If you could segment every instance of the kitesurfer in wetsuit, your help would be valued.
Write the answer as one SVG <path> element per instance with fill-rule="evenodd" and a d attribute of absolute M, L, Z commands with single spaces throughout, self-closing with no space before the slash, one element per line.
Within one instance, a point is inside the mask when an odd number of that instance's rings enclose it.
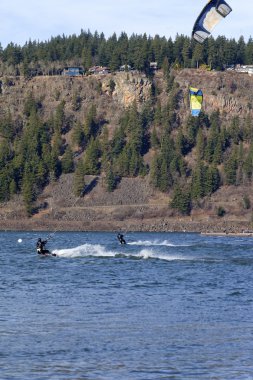
<path fill-rule="evenodd" d="M 126 244 L 126 242 L 124 238 L 124 235 L 120 233 L 118 233 L 117 237 L 120 243 L 122 244 Z"/>
<path fill-rule="evenodd" d="M 43 241 L 42 242 L 41 238 L 39 238 L 36 245 L 38 255 L 39 254 L 45 254 L 50 252 L 46 249 L 45 250 L 45 246 L 47 242 L 47 240 Z"/>

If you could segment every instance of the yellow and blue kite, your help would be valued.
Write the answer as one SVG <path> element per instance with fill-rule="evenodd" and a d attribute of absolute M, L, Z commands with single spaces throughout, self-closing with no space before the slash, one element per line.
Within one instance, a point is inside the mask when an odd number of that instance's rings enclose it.
<path fill-rule="evenodd" d="M 196 116 L 195 117 L 199 116 L 200 111 L 201 111 L 203 99 L 203 94 L 202 90 L 196 88 L 190 87 L 189 89 L 189 93 L 191 112 L 192 116 Z"/>

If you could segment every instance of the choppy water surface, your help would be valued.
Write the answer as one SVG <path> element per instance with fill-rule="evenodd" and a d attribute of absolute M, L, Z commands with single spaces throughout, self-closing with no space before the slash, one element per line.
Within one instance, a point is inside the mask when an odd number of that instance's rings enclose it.
<path fill-rule="evenodd" d="M 87 380 L 154 379 L 180 379 L 253 380 L 253 238 L 213 237 L 195 234 L 157 233 L 130 233 L 126 235 L 128 245 L 119 246 L 114 233 L 56 233 L 47 245 L 58 257 L 41 258 L 36 254 L 34 246 L 38 237 L 47 238 L 47 233 L 0 232 L 0 380 L 10 379 L 63 380 L 83 379 Z"/>

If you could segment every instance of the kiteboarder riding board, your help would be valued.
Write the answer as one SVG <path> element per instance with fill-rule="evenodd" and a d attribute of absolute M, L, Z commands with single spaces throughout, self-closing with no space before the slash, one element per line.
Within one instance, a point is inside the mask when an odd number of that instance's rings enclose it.
<path fill-rule="evenodd" d="M 39 238 L 36 245 L 37 253 L 42 256 L 56 256 L 56 254 L 50 252 L 49 250 L 45 249 L 45 246 L 47 242 L 47 240 L 43 241 Z"/>
<path fill-rule="evenodd" d="M 124 235 L 119 233 L 117 236 L 118 240 L 119 240 L 120 244 L 126 244 L 126 242 L 124 238 Z"/>

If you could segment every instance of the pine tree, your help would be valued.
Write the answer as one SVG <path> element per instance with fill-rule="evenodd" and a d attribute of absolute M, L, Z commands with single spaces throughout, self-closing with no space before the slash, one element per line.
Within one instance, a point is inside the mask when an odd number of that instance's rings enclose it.
<path fill-rule="evenodd" d="M 202 162 L 198 162 L 196 167 L 194 171 L 193 170 L 192 178 L 191 191 L 191 195 L 193 199 L 198 199 L 202 198 L 205 194 L 206 173 L 206 168 L 203 164 Z"/>
<path fill-rule="evenodd" d="M 65 122 L 65 101 L 61 101 L 59 105 L 57 106 L 54 117 L 54 129 L 55 133 L 59 133 L 60 134 L 63 130 Z"/>
<path fill-rule="evenodd" d="M 169 167 L 167 162 L 165 158 L 162 158 L 161 162 L 160 171 L 160 175 L 158 180 L 158 184 L 159 188 L 162 192 L 168 192 L 170 189 L 173 183 L 172 175 L 171 175 Z"/>
<path fill-rule="evenodd" d="M 78 120 L 74 125 L 72 135 L 72 140 L 73 144 L 77 144 L 78 147 L 81 147 L 83 145 L 84 141 L 84 132 L 80 122 Z"/>
<path fill-rule="evenodd" d="M 70 173 L 74 171 L 73 153 L 71 147 L 68 145 L 62 158 L 61 163 L 62 168 L 62 172 L 66 174 L 66 173 Z"/>
<path fill-rule="evenodd" d="M 115 162 L 116 173 L 122 177 L 130 175 L 129 174 L 129 169 L 130 155 L 130 151 L 128 147 L 129 146 L 125 146 L 121 153 L 119 155 L 116 161 Z"/>
<path fill-rule="evenodd" d="M 191 66 L 197 68 L 199 68 L 200 65 L 205 62 L 204 55 L 204 49 L 202 44 L 196 43 L 194 49 L 193 47 L 192 61 Z"/>
<path fill-rule="evenodd" d="M 219 172 L 217 168 L 213 165 L 209 166 L 206 173 L 205 188 L 205 193 L 206 195 L 210 195 L 214 192 L 217 191 L 220 186 L 221 180 Z"/>
<path fill-rule="evenodd" d="M 252 142 L 249 149 L 248 153 L 245 158 L 243 165 L 243 171 L 246 176 L 246 178 L 250 181 L 252 180 L 253 172 L 253 142 Z"/>
<path fill-rule="evenodd" d="M 24 107 L 24 114 L 28 117 L 30 116 L 32 112 L 37 112 L 37 104 L 35 100 L 32 92 L 31 91 L 28 95 L 27 99 L 25 100 Z"/>
<path fill-rule="evenodd" d="M 111 166 L 110 166 L 107 171 L 106 174 L 106 188 L 108 192 L 113 192 L 115 190 L 117 183 L 117 178 L 113 171 Z"/>
<path fill-rule="evenodd" d="M 75 169 L 74 176 L 74 192 L 76 196 L 80 197 L 83 195 L 85 187 L 85 180 L 84 175 L 85 177 L 85 172 L 83 162 L 82 160 L 79 160 L 77 165 Z"/>
<path fill-rule="evenodd" d="M 202 129 L 199 129 L 198 134 L 197 132 L 196 144 L 196 148 L 197 160 L 202 160 L 204 159 L 205 151 L 205 141 Z"/>
<path fill-rule="evenodd" d="M 173 196 L 171 201 L 170 206 L 175 209 L 176 209 L 182 213 L 182 214 L 189 215 L 191 211 L 191 198 L 189 190 L 187 188 L 185 189 L 178 185 L 177 184 L 174 188 Z"/>
<path fill-rule="evenodd" d="M 47 181 L 48 174 L 48 170 L 45 164 L 42 160 L 39 160 L 38 164 L 36 167 L 36 174 L 35 172 L 36 178 L 36 183 L 38 187 L 39 190 L 43 190 L 41 189 L 46 185 Z"/>
<path fill-rule="evenodd" d="M 14 178 L 13 178 L 10 183 L 9 188 L 9 192 L 11 197 L 12 196 L 17 193 L 18 190 L 16 182 Z"/>
<path fill-rule="evenodd" d="M 190 67 L 190 63 L 191 49 L 191 43 L 190 39 L 185 39 L 184 44 L 183 42 L 182 55 L 184 68 L 189 67 Z"/>
<path fill-rule="evenodd" d="M 150 174 L 150 182 L 153 186 L 157 188 L 159 186 L 160 168 L 160 161 L 158 156 L 156 154 L 151 161 Z"/>
<path fill-rule="evenodd" d="M 151 147 L 154 149 L 158 148 L 160 144 L 160 143 L 157 133 L 156 128 L 154 127 L 151 133 Z"/>
<path fill-rule="evenodd" d="M 10 196 L 9 183 L 10 185 L 10 179 L 8 175 L 8 171 L 6 169 L 2 169 L 1 171 L 0 169 L 0 202 L 4 202 L 9 200 Z"/>
<path fill-rule="evenodd" d="M 242 139 L 242 133 L 240 128 L 240 124 L 239 117 L 237 116 L 233 118 L 232 121 L 231 125 L 229 129 L 229 133 L 230 137 L 235 144 L 238 144 Z"/>
<path fill-rule="evenodd" d="M 96 138 L 96 140 L 92 137 L 88 146 L 85 153 L 84 162 L 84 167 L 85 173 L 91 175 L 95 175 L 99 174 L 100 170 L 100 164 L 99 160 L 100 154 L 100 149 L 99 142 Z"/>
<path fill-rule="evenodd" d="M 224 165 L 224 170 L 226 178 L 226 183 L 230 185 L 236 185 L 236 176 L 238 165 L 238 164 L 236 152 L 235 149 L 231 154 L 231 155 L 227 160 Z"/>
<path fill-rule="evenodd" d="M 129 151 L 130 155 L 129 168 L 129 175 L 132 176 L 137 176 L 139 172 L 140 168 L 140 164 L 139 155 L 137 151 L 133 149 L 130 149 Z"/>
<path fill-rule="evenodd" d="M 114 158 L 119 155 L 122 151 L 126 143 L 126 136 L 124 130 L 125 129 L 121 126 L 115 130 L 111 145 L 112 147 L 111 154 L 112 152 L 112 157 Z"/>
<path fill-rule="evenodd" d="M 33 211 L 33 200 L 34 202 L 36 196 L 35 195 L 34 182 L 33 175 L 31 172 L 31 168 L 28 168 L 28 165 L 27 165 L 24 177 L 23 176 L 22 187 L 22 193 L 23 199 L 27 213 L 30 217 L 32 215 Z"/>
<path fill-rule="evenodd" d="M 96 137 L 98 130 L 98 125 L 96 122 L 96 113 L 97 113 L 96 109 L 96 105 L 92 104 L 87 113 L 85 118 L 84 125 L 84 131 L 85 139 L 88 143 L 92 136 L 95 137 Z"/>

